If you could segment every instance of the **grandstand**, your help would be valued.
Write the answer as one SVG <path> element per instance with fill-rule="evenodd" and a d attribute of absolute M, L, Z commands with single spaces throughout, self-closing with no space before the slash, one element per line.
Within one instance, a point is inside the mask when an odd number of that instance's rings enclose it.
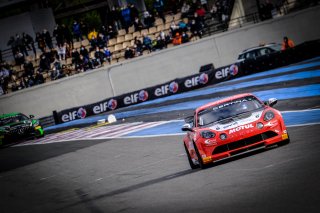
<path fill-rule="evenodd" d="M 134 25 L 130 26 L 127 31 L 124 29 L 119 29 L 115 38 L 108 39 L 106 45 L 112 54 L 112 59 L 110 64 L 106 62 L 101 63 L 102 66 L 109 66 L 118 63 L 120 63 L 125 60 L 125 51 L 126 47 L 135 48 L 135 39 L 142 40 L 143 34 L 148 36 L 154 41 L 160 34 L 162 32 L 170 37 L 167 47 L 169 48 L 173 46 L 171 39 L 175 36 L 171 34 L 170 28 L 173 21 L 177 25 L 181 20 L 188 25 L 195 18 L 192 13 L 188 18 L 182 18 L 181 12 L 173 13 L 169 10 L 167 10 L 164 23 L 160 17 L 156 17 L 154 21 L 154 25 L 151 27 L 136 31 Z M 221 20 L 221 18 L 214 18 L 211 12 L 207 10 L 203 24 L 203 35 L 207 36 L 234 28 L 241 27 L 246 24 L 256 23 L 261 21 L 261 14 L 257 13 L 254 13 L 246 15 L 243 11 L 237 14 L 239 1 L 229 0 L 227 1 L 212 1 L 210 6 L 218 2 L 224 6 L 223 13 L 223 17 L 232 17 L 232 19 L 228 18 Z M 12 71 L 9 82 L 7 82 L 7 85 L 3 85 L 6 92 L 11 92 L 11 91 L 15 85 L 20 85 L 25 71 L 22 65 L 17 65 L 13 59 L 10 50 L 3 50 L 4 65 Z M 90 59 L 95 59 L 95 52 L 89 50 L 92 50 L 90 41 L 87 36 L 83 36 L 83 40 L 77 41 L 73 39 L 73 49 L 78 49 L 83 45 L 90 53 Z M 75 65 L 72 61 L 71 53 L 69 54 L 66 59 L 61 61 L 61 65 L 64 65 L 71 70 L 67 75 L 73 75 L 80 72 L 75 69 Z M 30 61 L 35 69 L 33 70 L 38 70 L 40 65 L 40 55 L 41 51 L 37 49 L 37 55 L 29 54 L 31 55 L 25 57 L 26 61 Z M 282 5 L 282 7 L 278 8 L 278 13 L 275 15 L 286 14 L 283 12 L 288 12 L 288 8 L 295 8 L 291 5 L 297 5 L 295 0 L 294 2 L 288 5 Z M 51 76 L 53 67 L 51 62 L 51 69 L 41 72 L 46 82 L 53 80 Z M 198 35 L 194 35 L 189 26 L 188 34 L 191 42 L 200 38 Z M 65 14 L 73 15 L 75 12 L 64 9 Z M 13 1 L 13 3 L 20 4 L 25 4 L 25 1 Z M 143 54 L 145 55 L 151 52 L 144 49 Z M 56 17 L 63 17 L 61 11 Z M 94 8 L 101 4 L 96 4 Z M 57 43 L 54 39 L 53 44 Z M 69 51 L 71 52 L 72 47 Z M 7 5 L 2 6 L 7 7 Z"/>

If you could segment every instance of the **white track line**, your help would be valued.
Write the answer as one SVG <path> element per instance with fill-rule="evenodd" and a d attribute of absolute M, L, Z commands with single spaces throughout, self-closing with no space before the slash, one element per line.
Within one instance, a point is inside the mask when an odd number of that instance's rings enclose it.
<path fill-rule="evenodd" d="M 158 122 L 146 123 L 142 125 L 136 126 L 131 127 L 125 130 L 126 131 L 119 132 L 121 133 L 116 132 L 112 134 L 107 135 L 107 137 L 115 137 L 115 138 L 125 135 L 135 132 L 140 131 L 142 130 L 151 128 L 157 126 L 167 123 L 168 123 L 168 121 L 164 121 L 162 122 Z M 100 137 L 95 137 L 98 138 L 102 138 Z"/>

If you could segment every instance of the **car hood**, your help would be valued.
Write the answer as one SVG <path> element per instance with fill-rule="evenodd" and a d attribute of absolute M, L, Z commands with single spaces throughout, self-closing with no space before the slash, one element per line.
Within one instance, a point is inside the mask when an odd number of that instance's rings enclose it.
<path fill-rule="evenodd" d="M 245 116 L 242 116 L 230 118 L 227 123 L 225 122 L 218 122 L 208 128 L 215 131 L 224 131 L 235 128 L 236 127 L 244 125 L 249 124 L 256 121 L 260 119 L 262 115 L 264 110 L 259 110 L 261 111 L 256 111 L 249 113 Z"/>

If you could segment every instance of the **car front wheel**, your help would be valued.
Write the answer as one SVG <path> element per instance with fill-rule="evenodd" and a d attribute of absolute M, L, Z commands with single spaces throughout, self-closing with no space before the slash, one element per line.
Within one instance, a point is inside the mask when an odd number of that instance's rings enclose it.
<path fill-rule="evenodd" d="M 195 143 L 192 144 L 194 144 L 194 148 L 198 159 L 199 165 L 201 169 L 205 169 L 207 167 L 203 162 L 202 158 L 199 152 Z"/>
<path fill-rule="evenodd" d="M 184 146 L 188 159 L 189 164 L 191 168 L 191 169 L 195 169 L 199 167 L 199 166 L 194 164 L 192 160 L 189 152 L 185 144 L 184 145 Z"/>

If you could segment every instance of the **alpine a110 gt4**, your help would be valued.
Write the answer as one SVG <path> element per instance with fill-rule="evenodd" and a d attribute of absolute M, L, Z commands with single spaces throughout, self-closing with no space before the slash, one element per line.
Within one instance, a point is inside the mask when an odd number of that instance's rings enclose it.
<path fill-rule="evenodd" d="M 280 112 L 272 107 L 277 103 L 277 99 L 271 97 L 267 102 L 263 102 L 253 95 L 248 93 L 233 96 L 207 104 L 196 109 L 194 115 L 185 119 L 186 123 L 183 125 L 182 130 L 187 132 L 183 140 L 189 163 L 192 169 L 206 167 L 208 164 L 249 152 L 260 149 L 264 149 L 270 145 L 279 144 L 277 145 L 289 143 L 289 138 L 287 130 Z"/>

